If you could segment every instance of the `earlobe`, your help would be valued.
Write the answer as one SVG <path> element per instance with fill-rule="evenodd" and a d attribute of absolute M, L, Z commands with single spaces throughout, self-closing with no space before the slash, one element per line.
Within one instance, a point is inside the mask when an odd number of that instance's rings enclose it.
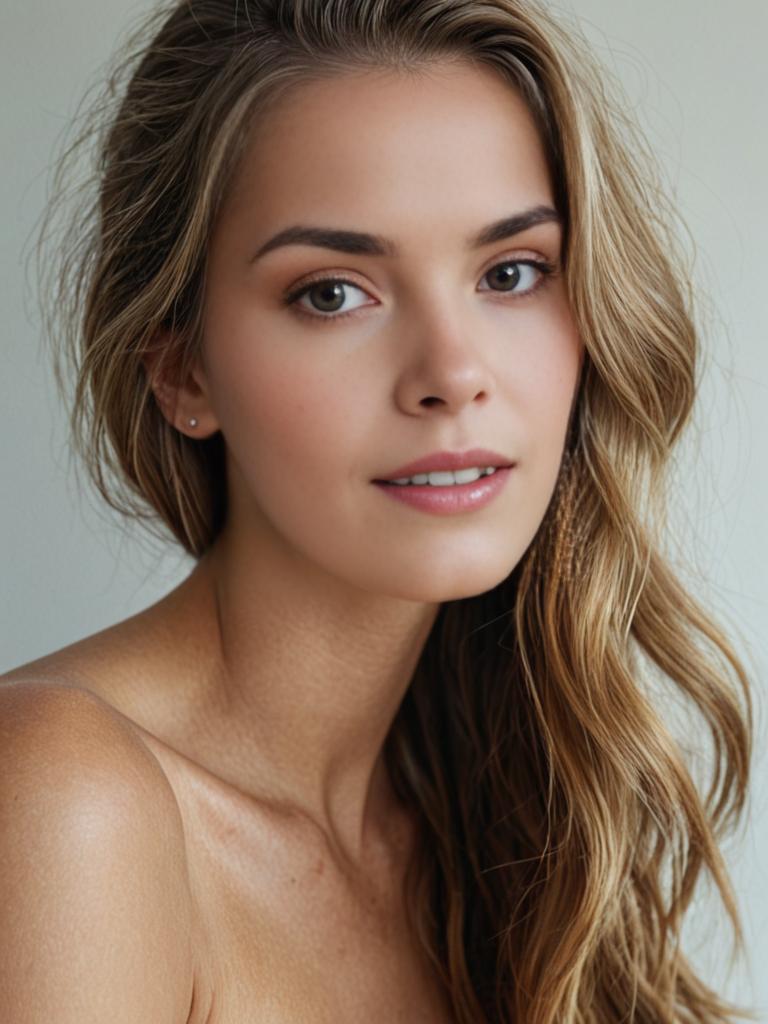
<path fill-rule="evenodd" d="M 179 380 L 174 373 L 174 366 L 160 357 L 166 349 L 160 345 L 143 354 L 142 359 L 155 400 L 167 422 L 180 432 L 194 438 L 205 438 L 216 432 L 220 427 L 208 400 L 205 378 L 201 368 L 197 364 L 189 371 L 184 380 Z"/>

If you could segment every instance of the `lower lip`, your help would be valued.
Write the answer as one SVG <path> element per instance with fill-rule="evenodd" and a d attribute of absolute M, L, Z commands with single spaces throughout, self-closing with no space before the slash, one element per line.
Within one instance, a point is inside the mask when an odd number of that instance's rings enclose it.
<path fill-rule="evenodd" d="M 495 473 L 469 483 L 447 486 L 415 485 L 399 485 L 373 481 L 376 485 L 393 498 L 424 511 L 439 515 L 448 515 L 477 510 L 486 506 L 502 491 L 514 466 L 498 468 Z"/>

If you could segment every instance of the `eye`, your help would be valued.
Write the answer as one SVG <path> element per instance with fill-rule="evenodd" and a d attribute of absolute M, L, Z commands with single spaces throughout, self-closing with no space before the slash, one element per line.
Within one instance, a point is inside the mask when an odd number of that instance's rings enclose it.
<path fill-rule="evenodd" d="M 361 303 L 343 311 L 347 288 L 362 294 L 366 294 L 363 288 L 342 277 L 326 277 L 311 280 L 288 292 L 283 299 L 285 306 L 294 306 L 296 313 L 318 321 L 326 321 L 352 315 L 362 306 L 373 303 Z M 508 295 L 514 299 L 527 297 L 544 284 L 547 277 L 555 273 L 555 266 L 545 261 L 508 259 L 497 264 L 484 274 L 499 286 L 484 290 Z M 306 297 L 311 300 L 313 312 L 305 306 L 300 305 L 300 301 Z"/>
<path fill-rule="evenodd" d="M 346 298 L 345 291 L 350 288 L 364 295 L 363 289 L 348 280 L 341 278 L 321 278 L 304 284 L 297 289 L 287 294 L 284 299 L 285 305 L 294 305 L 297 312 L 318 319 L 334 319 L 339 316 L 345 316 L 354 311 L 358 306 L 339 312 Z M 299 300 L 306 297 L 312 300 L 314 313 L 299 305 Z"/>
<path fill-rule="evenodd" d="M 523 260 L 505 260 L 491 268 L 483 277 L 496 282 L 500 287 L 485 290 L 499 291 L 517 296 L 526 295 L 536 290 L 543 281 L 545 277 L 554 271 L 554 267 L 545 261 Z"/>

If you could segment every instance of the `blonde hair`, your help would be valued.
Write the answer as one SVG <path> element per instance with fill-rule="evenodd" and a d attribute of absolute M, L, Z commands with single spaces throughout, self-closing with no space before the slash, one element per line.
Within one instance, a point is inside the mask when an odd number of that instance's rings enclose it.
<path fill-rule="evenodd" d="M 741 947 L 739 918 L 718 844 L 744 808 L 751 752 L 752 716 L 747 677 L 730 644 L 677 578 L 661 553 L 669 456 L 689 416 L 696 391 L 697 341 L 689 276 L 673 230 L 673 217 L 645 143 L 615 100 L 580 34 L 529 0 L 184 0 L 154 14 L 111 79 L 104 102 L 61 163 L 65 169 L 92 139 L 97 139 L 96 202 L 80 212 L 58 250 L 52 300 L 58 381 L 75 369 L 72 428 L 78 449 L 105 499 L 121 511 L 164 526 L 196 558 L 211 546 L 227 517 L 223 438 L 194 441 L 172 428 L 156 404 L 142 359 L 165 338 L 160 367 L 184 377 L 200 343 L 207 242 L 247 134 L 258 131 L 258 116 L 290 89 L 325 76 L 382 68 L 417 75 L 437 62 L 459 60 L 495 69 L 524 98 L 537 121 L 553 174 L 556 202 L 565 222 L 564 261 L 567 292 L 587 352 L 558 483 L 536 538 L 512 573 L 491 592 L 443 604 L 385 745 L 386 760 L 399 794 L 418 811 L 422 840 L 408 874 L 408 906 L 414 929 L 441 977 L 459 1022 L 713 1022 L 750 1014 L 725 1004 L 698 976 L 680 949 L 680 926 L 702 874 L 714 879 Z M 712 783 L 703 797 L 647 690 L 650 670 L 687 699 L 713 740 Z"/>

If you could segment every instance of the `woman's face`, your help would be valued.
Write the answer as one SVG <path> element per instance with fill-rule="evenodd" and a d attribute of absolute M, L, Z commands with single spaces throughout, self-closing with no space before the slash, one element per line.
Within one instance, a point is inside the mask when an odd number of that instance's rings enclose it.
<path fill-rule="evenodd" d="M 555 204 L 544 154 L 532 117 L 517 94 L 491 71 L 447 63 L 417 78 L 392 72 L 357 74 L 302 86 L 273 107 L 254 131 L 211 241 L 202 355 L 196 376 L 207 398 L 195 436 L 221 429 L 226 443 L 230 499 L 228 529 L 270 545 L 292 570 L 305 562 L 366 591 L 421 601 L 450 600 L 485 592 L 509 575 L 533 538 L 553 492 L 582 358 L 582 346 L 569 310 L 562 275 L 545 275 L 535 264 L 559 268 L 562 228 L 554 216 L 509 236 L 477 244 L 476 236 L 494 222 Z M 513 465 L 492 501 L 442 514 L 402 500 L 374 481 L 427 454 L 488 448 Z M 306 243 L 281 245 L 255 256 L 274 235 L 296 226 L 369 233 L 389 240 L 380 254 Z M 290 305 L 283 299 L 306 288 Z"/>

